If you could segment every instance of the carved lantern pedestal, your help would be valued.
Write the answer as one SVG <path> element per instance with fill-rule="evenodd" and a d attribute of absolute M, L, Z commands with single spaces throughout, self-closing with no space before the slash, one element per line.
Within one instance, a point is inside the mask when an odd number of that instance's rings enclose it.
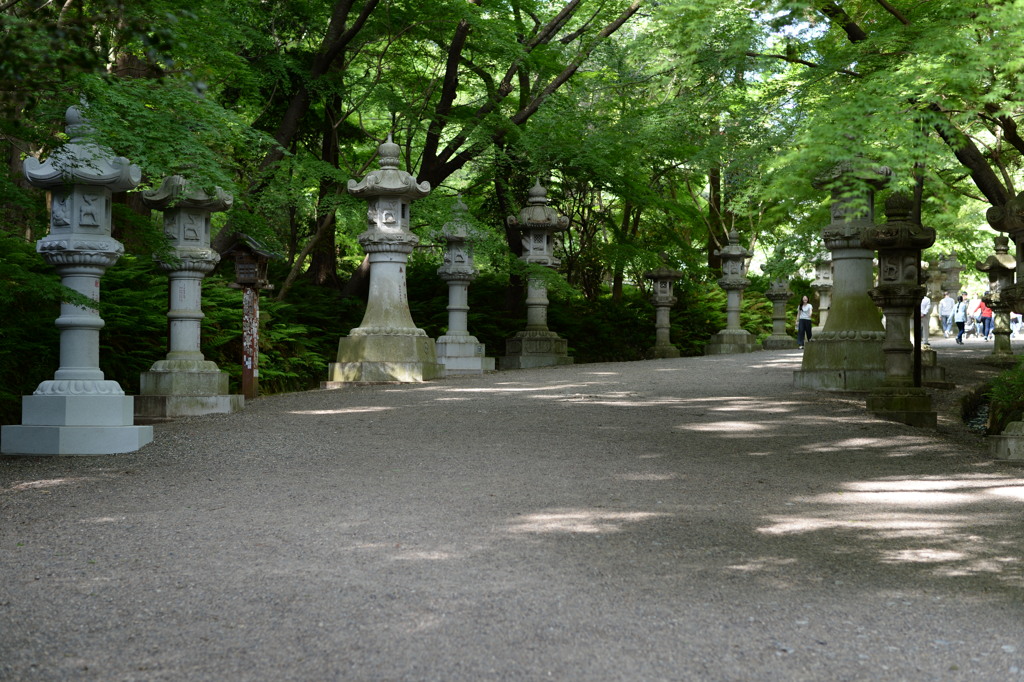
<path fill-rule="evenodd" d="M 43 381 L 31 396 L 22 397 L 22 425 L 2 426 L 2 453 L 21 455 L 101 455 L 134 452 L 153 440 L 153 427 L 134 425 L 134 402 L 115 381 L 106 380 L 99 366 L 99 331 L 105 324 L 94 307 L 62 302 L 56 324 L 60 332 L 60 365 L 52 380 Z M 124 253 L 123 245 L 111 237 L 111 194 L 135 188 L 141 178 L 140 168 L 85 139 L 89 127 L 76 106 L 66 110 L 68 143 L 56 149 L 43 164 L 31 157 L 24 161 L 25 176 L 31 185 L 51 191 L 52 204 L 49 234 L 38 241 L 35 249 L 59 274 L 62 284 L 91 300 L 100 300 L 100 278 Z"/>
<path fill-rule="evenodd" d="M 814 333 L 813 341 L 804 348 L 801 369 L 794 372 L 794 385 L 800 388 L 841 391 L 864 391 L 880 385 L 885 377 L 882 347 L 885 336 L 878 310 L 867 293 L 873 283 L 873 252 L 862 245 L 860 237 L 862 229 L 873 225 L 873 190 L 868 188 L 861 200 L 863 215 L 857 215 L 853 199 L 841 184 L 832 188 L 831 223 L 822 229 L 822 239 L 832 255 L 833 284 L 830 311 L 821 331 Z M 835 176 L 841 179 L 848 170 L 842 167 L 835 170 Z"/>
<path fill-rule="evenodd" d="M 160 266 L 169 276 L 169 351 L 165 359 L 158 361 L 140 376 L 140 395 L 135 398 L 135 417 L 142 422 L 158 422 L 185 416 L 234 412 L 244 408 L 244 396 L 229 393 L 229 376 L 213 362 L 206 359 L 201 351 L 202 281 L 220 260 L 219 254 L 210 247 L 212 213 L 229 210 L 233 198 L 219 189 L 212 196 L 197 188 L 191 188 L 185 178 L 175 175 L 165 179 L 159 189 L 143 193 L 143 202 L 148 208 L 163 211 L 165 232 L 171 248 L 170 258 L 157 260 Z"/>
<path fill-rule="evenodd" d="M 526 304 L 527 310 L 527 325 L 525 330 L 506 340 L 506 355 L 499 358 L 499 368 L 503 370 L 572 364 L 573 360 L 568 354 L 568 342 L 547 327 L 547 287 L 542 277 L 530 276 L 528 280 Z M 509 216 L 507 222 L 509 226 L 520 231 L 522 235 L 523 253 L 519 260 L 553 269 L 559 266 L 560 262 L 553 254 L 555 235 L 568 229 L 569 220 L 547 205 L 546 189 L 538 181 L 530 191 L 527 205 L 520 210 L 518 217 Z"/>
<path fill-rule="evenodd" d="M 413 323 L 408 302 L 406 283 L 406 267 L 409 255 L 419 240 L 409 229 L 409 210 L 412 202 L 429 194 L 430 188 L 427 182 L 417 184 L 414 177 L 398 168 L 400 147 L 389 139 L 378 148 L 380 169 L 371 172 L 360 182 L 348 181 L 348 192 L 357 197 L 365 197 L 368 203 L 368 229 L 357 238 L 368 255 L 370 271 L 369 293 L 366 310 L 360 325 L 339 341 L 337 361 L 329 366 L 327 382 L 321 383 L 324 388 L 336 388 L 346 383 L 419 382 L 439 377 L 443 368 L 437 363 L 435 342 Z"/>
<path fill-rule="evenodd" d="M 709 339 L 705 347 L 705 355 L 730 354 L 752 352 L 761 349 L 752 335 L 741 327 L 740 318 L 743 291 L 750 283 L 745 273 L 744 262 L 751 254 L 748 250 L 739 245 L 739 234 L 733 229 L 729 235 L 729 244 L 715 253 L 722 258 L 723 276 L 716 281 L 727 292 L 727 326 Z"/>
<path fill-rule="evenodd" d="M 1011 331 L 1009 321 L 1012 308 L 1011 303 L 1016 262 L 1015 258 L 1009 254 L 1009 238 L 1001 235 L 994 238 L 994 253 L 983 262 L 976 263 L 977 269 L 988 274 L 989 288 L 982 300 L 992 309 L 994 326 L 994 345 L 992 354 L 984 360 L 985 363 L 1000 366 L 1013 366 L 1017 360 L 1013 354 L 1010 339 Z"/>
<path fill-rule="evenodd" d="M 937 415 L 931 408 L 931 396 L 923 389 L 914 385 L 914 365 L 911 329 L 915 311 L 919 306 L 926 287 L 920 284 L 920 251 L 934 243 L 935 231 L 909 220 L 913 203 L 907 195 L 894 193 L 886 201 L 887 223 L 864 229 L 862 244 L 879 252 L 879 284 L 869 291 L 870 296 L 883 311 L 886 319 L 884 350 L 885 356 L 885 379 L 882 385 L 871 390 L 867 399 L 867 408 L 878 416 L 915 426 L 936 426 Z"/>
<path fill-rule="evenodd" d="M 993 207 L 989 209 L 986 216 L 989 223 L 996 230 L 1008 233 L 1016 248 L 1015 273 L 1019 274 L 1024 272 L 1024 216 L 1024 191 L 1001 207 Z M 1009 423 L 1000 436 L 988 436 L 993 457 L 1000 461 L 1016 464 L 1024 464 L 1024 420 Z M 1018 282 L 1001 288 L 999 293 L 1000 303 L 1017 312 L 1024 310 L 1024 282 Z"/>
<path fill-rule="evenodd" d="M 773 304 L 772 318 L 773 322 L 773 333 L 762 342 L 764 350 L 785 350 L 797 348 L 798 344 L 794 338 L 786 333 L 786 305 L 792 294 L 786 280 L 779 279 L 772 282 L 765 295 Z"/>
<path fill-rule="evenodd" d="M 495 359 L 486 357 L 484 345 L 468 332 L 468 287 L 478 274 L 474 264 L 472 244 L 469 239 L 465 216 L 467 206 L 459 198 L 454 208 L 454 218 L 443 227 L 443 237 L 446 243 L 443 265 L 437 269 L 438 275 L 449 285 L 448 324 L 447 332 L 436 341 L 437 360 L 443 367 L 443 376 L 481 374 L 485 371 L 494 371 Z"/>
<path fill-rule="evenodd" d="M 656 310 L 655 332 L 656 338 L 654 346 L 647 351 L 646 355 L 647 359 L 674 358 L 680 357 L 679 349 L 672 344 L 670 338 L 670 310 L 677 300 L 674 294 L 674 282 L 682 277 L 682 272 L 664 266 L 644 273 L 644 278 L 652 281 L 653 287 L 650 299 Z"/>
<path fill-rule="evenodd" d="M 811 282 L 811 287 L 818 295 L 818 325 L 812 328 L 812 335 L 817 336 L 825 327 L 831 307 L 833 284 L 832 261 L 827 255 L 818 259 L 815 263 L 816 278 Z"/>

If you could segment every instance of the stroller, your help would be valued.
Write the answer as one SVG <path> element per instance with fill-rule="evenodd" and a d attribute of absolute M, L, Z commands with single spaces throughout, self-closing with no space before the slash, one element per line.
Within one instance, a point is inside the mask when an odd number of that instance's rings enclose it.
<path fill-rule="evenodd" d="M 970 337 L 973 336 L 980 338 L 981 325 L 980 322 L 976 321 L 973 316 L 967 316 L 965 320 L 963 339 L 965 340 Z"/>

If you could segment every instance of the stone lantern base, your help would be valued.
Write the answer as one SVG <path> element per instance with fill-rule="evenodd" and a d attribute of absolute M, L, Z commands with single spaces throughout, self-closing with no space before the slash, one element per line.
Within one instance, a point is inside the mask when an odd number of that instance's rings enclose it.
<path fill-rule="evenodd" d="M 1000 435 L 987 437 L 991 444 L 991 455 L 998 461 L 1011 464 L 1024 465 L 1024 421 L 1010 422 Z"/>
<path fill-rule="evenodd" d="M 794 372 L 794 385 L 798 388 L 839 391 L 866 391 L 882 385 L 885 380 L 885 362 L 882 347 L 885 331 L 844 331 L 840 332 L 823 332 L 814 336 L 812 341 L 805 345 L 802 368 Z"/>
<path fill-rule="evenodd" d="M 679 358 L 681 355 L 679 349 L 672 345 L 667 345 L 657 346 L 657 345 L 647 350 L 645 356 L 648 359 L 656 359 Z"/>
<path fill-rule="evenodd" d="M 705 347 L 704 355 L 732 354 L 752 352 L 761 350 L 754 336 L 744 329 L 723 329 L 711 337 Z"/>
<path fill-rule="evenodd" d="M 153 427 L 133 424 L 133 397 L 123 395 L 40 395 L 22 396 L 22 425 L 6 425 L 2 427 L 0 453 L 16 455 L 102 455 L 134 452 L 153 440 Z"/>
<path fill-rule="evenodd" d="M 867 398 L 866 403 L 867 409 L 882 418 L 918 427 L 935 427 L 937 422 L 937 413 L 931 409 L 931 398 L 923 389 L 912 387 L 881 387 L 873 389 Z"/>
<path fill-rule="evenodd" d="M 797 340 L 788 335 L 782 335 L 772 334 L 763 341 L 762 345 L 765 350 L 786 350 L 798 348 Z"/>
<path fill-rule="evenodd" d="M 506 340 L 506 355 L 498 358 L 500 370 L 533 368 L 549 366 L 573 364 L 574 360 L 568 356 L 568 342 L 552 331 L 520 331 L 513 337 Z"/>
<path fill-rule="evenodd" d="M 437 339 L 436 344 L 437 361 L 443 367 L 442 376 L 465 375 L 473 375 L 495 370 L 495 359 L 486 357 L 484 344 L 480 343 L 474 336 L 450 336 L 446 335 Z"/>
<path fill-rule="evenodd" d="M 415 335 L 368 334 L 340 338 L 337 362 L 329 364 L 327 381 L 321 384 L 321 388 L 340 388 L 343 383 L 415 383 L 442 377 L 443 366 L 438 363 L 434 339 L 425 336 Z"/>
<path fill-rule="evenodd" d="M 244 408 L 244 396 L 240 394 L 229 394 L 229 378 L 227 373 L 218 369 L 215 362 L 166 361 L 156 362 L 151 370 L 140 375 L 140 395 L 135 397 L 135 418 L 142 423 L 152 423 L 166 421 L 181 417 L 238 412 Z"/>

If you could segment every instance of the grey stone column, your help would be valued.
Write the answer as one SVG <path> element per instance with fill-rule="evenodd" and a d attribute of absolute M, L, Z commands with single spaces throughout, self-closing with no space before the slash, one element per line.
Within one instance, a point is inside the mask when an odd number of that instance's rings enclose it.
<path fill-rule="evenodd" d="M 722 258 L 723 276 L 716 281 L 727 292 L 727 327 L 711 337 L 705 348 L 705 355 L 727 354 L 751 352 L 760 349 L 754 337 L 741 327 L 740 316 L 742 304 L 742 292 L 750 283 L 745 271 L 744 261 L 752 254 L 740 245 L 738 233 L 733 229 L 729 235 L 729 244 L 715 253 Z"/>
<path fill-rule="evenodd" d="M 910 340 L 915 308 L 919 307 L 925 288 L 920 284 L 921 270 L 920 252 L 935 242 L 935 230 L 910 221 L 912 202 L 909 196 L 894 192 L 886 201 L 887 220 L 884 224 L 865 228 L 862 237 L 863 246 L 879 250 L 879 278 L 877 286 L 868 291 L 871 297 L 883 310 L 886 318 L 884 351 L 885 357 L 885 379 L 883 384 L 872 389 L 867 397 L 867 408 L 879 416 L 915 426 L 936 426 L 937 415 L 931 408 L 931 397 L 921 388 L 914 385 L 913 345 Z"/>
<path fill-rule="evenodd" d="M 442 233 L 445 244 L 444 263 L 437 269 L 438 275 L 449 285 L 448 322 L 447 332 L 436 341 L 437 358 L 445 376 L 465 374 L 481 374 L 494 369 L 495 360 L 485 356 L 485 347 L 468 330 L 468 287 L 478 274 L 474 264 L 473 248 L 470 240 L 465 215 L 469 208 L 458 198 L 453 211 L 455 217 L 443 227 Z"/>
<path fill-rule="evenodd" d="M 528 278 L 526 303 L 527 311 L 527 322 L 525 330 L 506 340 L 506 354 L 498 359 L 501 370 L 568 364 L 572 364 L 573 360 L 568 354 L 568 342 L 549 329 L 547 323 L 547 286 L 541 277 L 532 276 Z M 520 210 L 518 216 L 508 216 L 507 221 L 508 226 L 521 232 L 523 244 L 523 253 L 520 260 L 526 263 L 556 269 L 561 263 L 554 255 L 555 235 L 568 229 L 569 219 L 548 206 L 547 191 L 538 181 L 530 191 L 527 205 Z"/>
<path fill-rule="evenodd" d="M 986 359 L 987 363 L 999 365 L 1013 365 L 1016 361 L 1011 348 L 1009 317 L 1011 310 L 1010 300 L 1002 294 L 1013 285 L 1016 262 L 1015 257 L 1009 255 L 1009 240 L 1007 236 L 1000 235 L 994 238 L 994 254 L 990 255 L 985 261 L 976 263 L 977 269 L 988 274 L 989 286 L 988 292 L 983 296 L 983 301 L 993 310 L 994 334 L 993 353 Z"/>
<path fill-rule="evenodd" d="M 652 281 L 652 291 L 650 299 L 655 308 L 656 315 L 655 330 L 656 338 L 654 346 L 647 351 L 647 359 L 666 358 L 680 358 L 680 351 L 671 343 L 670 334 L 670 312 L 672 307 L 677 301 L 674 292 L 674 282 L 682 277 L 682 272 L 663 266 L 657 269 L 644 273 L 644 278 Z"/>
<path fill-rule="evenodd" d="M 232 206 L 233 198 L 218 188 L 212 196 L 199 188 L 191 187 L 184 177 L 176 175 L 166 178 L 159 189 L 143 193 L 143 202 L 149 208 L 163 212 L 165 234 L 171 247 L 167 258 L 156 258 L 161 268 L 169 274 L 169 351 L 165 359 L 155 362 L 151 369 L 140 376 L 140 394 L 135 401 L 135 414 L 139 420 L 158 421 L 193 415 L 233 412 L 244 408 L 244 396 L 229 394 L 229 376 L 201 353 L 202 282 L 220 260 L 219 254 L 210 247 L 212 213 L 226 211 Z"/>
<path fill-rule="evenodd" d="M 763 341 L 762 346 L 767 350 L 793 349 L 797 347 L 797 341 L 786 333 L 787 318 L 786 313 L 786 305 L 792 294 L 786 280 L 778 279 L 773 281 L 765 295 L 773 304 L 773 333 Z"/>
<path fill-rule="evenodd" d="M 840 183 L 832 188 L 832 222 L 822 229 L 822 238 L 832 255 L 833 285 L 830 313 L 822 331 L 814 334 L 814 342 L 805 347 L 802 362 L 802 368 L 794 373 L 794 384 L 801 388 L 842 391 L 867 390 L 881 384 L 885 377 L 885 364 L 882 348 L 885 335 L 878 310 L 867 293 L 873 284 L 873 252 L 862 245 L 860 238 L 862 229 L 873 226 L 873 190 L 865 191 L 858 208 L 843 181 L 846 168 L 835 170 Z"/>
<path fill-rule="evenodd" d="M 378 149 L 380 170 L 372 171 L 360 182 L 348 181 L 348 192 L 354 196 L 366 198 L 368 205 L 367 220 L 369 228 L 358 237 L 368 257 L 370 272 L 369 296 L 362 323 L 339 341 L 337 361 L 330 365 L 325 387 L 335 387 L 348 382 L 418 382 L 439 377 L 442 367 L 437 363 L 435 342 L 413 323 L 408 302 L 406 283 L 406 267 L 409 255 L 419 240 L 409 229 L 410 204 L 430 193 L 429 183 L 417 183 L 414 177 L 398 168 L 400 149 L 389 137 Z"/>
<path fill-rule="evenodd" d="M 153 439 L 152 427 L 133 424 L 133 397 L 126 396 L 117 382 L 106 380 L 99 366 L 99 333 L 104 323 L 95 307 L 62 302 L 56 325 L 60 330 L 60 365 L 52 380 L 42 382 L 31 396 L 22 397 L 22 425 L 2 426 L 3 453 L 31 455 L 101 455 L 136 451 Z M 91 128 L 76 106 L 66 110 L 68 143 L 56 149 L 44 163 L 30 157 L 24 161 L 25 176 L 31 185 L 49 190 L 52 198 L 49 234 L 37 242 L 36 251 L 57 270 L 63 284 L 86 298 L 99 302 L 101 277 L 124 253 L 123 245 L 111 236 L 111 194 L 134 188 L 142 179 L 139 167 L 86 139 Z"/>

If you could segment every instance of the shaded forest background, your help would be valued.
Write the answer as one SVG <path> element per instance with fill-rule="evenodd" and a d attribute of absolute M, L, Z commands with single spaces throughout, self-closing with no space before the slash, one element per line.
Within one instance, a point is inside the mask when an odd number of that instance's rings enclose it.
<path fill-rule="evenodd" d="M 43 158 L 62 141 L 64 110 L 82 102 L 100 143 L 142 167 L 144 190 L 177 172 L 201 187 L 220 186 L 236 197 L 231 212 L 216 215 L 216 247 L 237 231 L 248 233 L 284 256 L 270 271 L 275 290 L 266 294 L 261 386 L 269 392 L 309 388 L 324 378 L 339 338 L 361 321 L 366 274 L 356 237 L 364 228 L 365 205 L 347 195 L 344 184 L 374 168 L 376 146 L 390 134 L 402 146 L 402 167 L 434 188 L 430 196 L 413 205 L 412 222 L 422 244 L 410 261 L 409 290 L 414 320 L 434 338 L 445 332 L 447 287 L 434 273 L 440 262 L 439 234 L 458 193 L 471 208 L 480 276 L 470 288 L 470 329 L 496 356 L 524 322 L 518 236 L 504 227 L 538 176 L 548 187 L 552 204 L 572 221 L 558 252 L 563 264 L 551 293 L 550 327 L 568 340 L 577 362 L 640 359 L 655 340 L 645 272 L 666 262 L 681 271 L 671 337 L 684 354 L 696 354 L 725 321 L 716 254 L 734 228 L 761 257 L 745 295 L 744 328 L 761 337 L 770 331 L 770 304 L 762 294 L 773 277 L 789 278 L 795 297 L 807 294 L 828 213 L 826 171 L 843 162 L 865 177 L 881 164 L 891 169 L 891 189 L 921 188 L 918 212 L 940 235 L 926 260 L 955 249 L 967 266 L 992 250 L 984 213 L 1016 196 L 1024 144 L 1016 126 L 1023 108 L 1024 14 L 1014 2 L 858 0 L 827 1 L 627 0 L 213 0 L 209 2 L 82 0 L 8 0 L 0 3 L 0 143 L 6 162 L 0 181 L 0 421 L 17 422 L 20 398 L 56 369 L 58 281 L 32 247 L 48 226 L 46 195 L 25 184 L 20 165 L 27 156 Z M 128 252 L 103 278 L 101 368 L 132 394 L 140 373 L 166 354 L 166 280 L 151 259 L 164 245 L 159 223 L 131 193 L 118 197 L 113 231 Z M 204 353 L 228 372 L 239 374 L 241 304 L 227 263 L 204 283 Z"/>

